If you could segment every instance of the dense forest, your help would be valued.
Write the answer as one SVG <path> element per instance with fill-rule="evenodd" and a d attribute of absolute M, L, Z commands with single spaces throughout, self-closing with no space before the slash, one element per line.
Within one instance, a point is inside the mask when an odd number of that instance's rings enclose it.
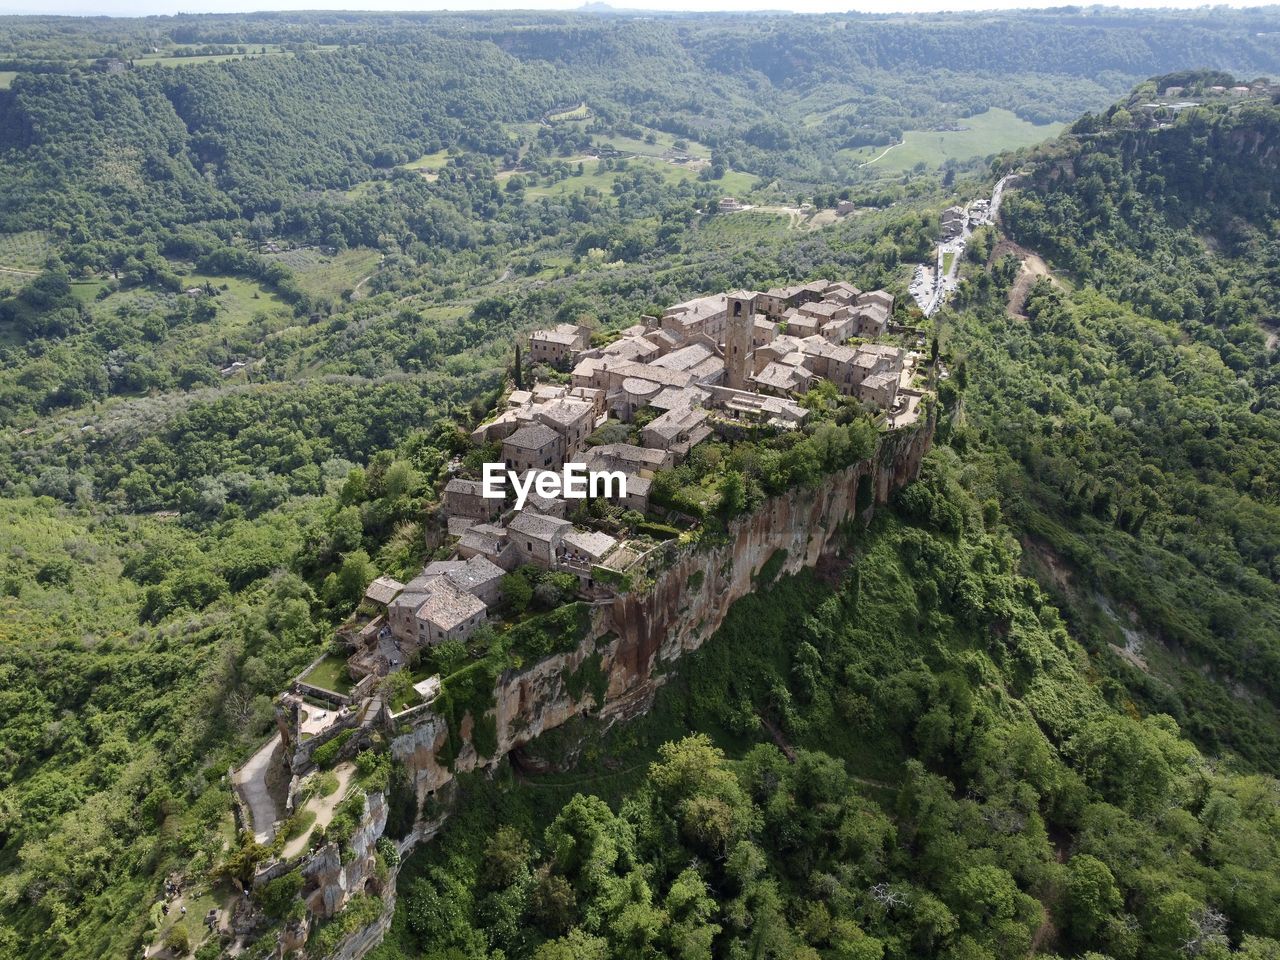
<path fill-rule="evenodd" d="M 227 773 L 272 729 L 272 697 L 329 643 L 372 575 L 416 571 L 446 465 L 503 385 L 519 332 L 561 319 L 614 329 L 694 293 L 827 275 L 896 292 L 900 319 L 922 322 L 904 294 L 912 265 L 930 257 L 940 209 L 1021 168 L 999 236 L 984 236 L 936 335 L 954 375 L 940 392 L 945 418 L 924 475 L 866 530 L 852 531 L 838 572 L 777 582 L 737 608 L 718 637 L 673 677 L 648 718 L 604 732 L 584 723 L 538 744 L 563 772 L 532 779 L 510 768 L 465 782 L 463 812 L 401 872 L 401 909 L 379 957 L 913 957 L 1277 955 L 1280 734 L 1275 676 L 1280 632 L 1277 382 L 1277 106 L 1258 99 L 1158 116 L 1145 106 L 1163 89 L 1280 72 L 1274 11 L 1132 12 L 1067 8 L 1053 12 L 912 17 L 619 17 L 581 14 L 184 16 L 151 20 L 0 18 L 0 738 L 0 958 L 136 956 L 153 928 L 155 897 L 170 872 L 226 873 L 238 844 Z M 1055 143 L 881 169 L 871 159 L 915 130 L 941 136 L 1001 109 L 1019 121 L 1073 123 Z M 791 212 L 852 199 L 857 215 L 825 221 Z M 1054 277 L 1031 286 L 1017 264 L 1033 250 Z M 758 210 L 715 216 L 724 194 L 747 196 Z"/>

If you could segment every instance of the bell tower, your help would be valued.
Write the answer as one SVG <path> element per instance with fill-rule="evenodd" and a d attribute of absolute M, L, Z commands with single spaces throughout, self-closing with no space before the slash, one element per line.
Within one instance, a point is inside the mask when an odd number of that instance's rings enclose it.
<path fill-rule="evenodd" d="M 725 362 L 727 387 L 742 390 L 747 389 L 749 376 L 753 373 L 751 357 L 755 316 L 756 294 L 740 290 L 727 294 L 727 316 L 725 342 Z"/>

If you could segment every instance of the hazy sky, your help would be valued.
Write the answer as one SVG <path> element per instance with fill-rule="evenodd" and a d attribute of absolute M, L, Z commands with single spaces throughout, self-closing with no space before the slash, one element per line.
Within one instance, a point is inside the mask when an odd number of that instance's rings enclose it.
<path fill-rule="evenodd" d="M 198 13 L 242 13 L 257 10 L 463 10 L 521 9 L 560 10 L 579 7 L 583 0 L 514 0 L 507 4 L 500 0 L 0 0 L 0 13 L 28 13 L 141 17 L 152 14 Z M 901 12 L 930 12 L 934 10 L 1014 9 L 1036 6 L 1061 6 L 1067 0 L 861 0 L 851 4 L 849 0 L 612 0 L 612 5 L 627 8 L 661 10 L 715 10 L 791 10 L 796 13 L 830 13 L 854 9 L 872 13 Z M 1203 6 L 1200 0 L 1121 0 L 1116 6 Z M 1253 3 L 1233 3 L 1229 6 L 1249 6 Z"/>
<path fill-rule="evenodd" d="M 500 0 L 167 0 L 0 0 L 0 14 L 24 13 L 122 16 L 169 15 L 177 13 L 244 12 L 263 10 L 312 10 L 325 9 L 398 11 L 516 9 L 570 9 L 581 5 L 582 0 L 521 0 L 505 3 Z M 856 10 L 868 12 L 917 12 L 1061 6 L 1067 0 L 864 0 L 852 3 L 847 0 L 610 0 L 617 7 L 662 10 L 707 11 L 786 10 L 811 13 Z M 1202 2 L 1179 2 L 1175 0 L 1122 0 L 1114 5 L 1129 7 L 1202 7 Z M 1236 3 L 1229 6 L 1252 6 L 1256 3 Z"/>

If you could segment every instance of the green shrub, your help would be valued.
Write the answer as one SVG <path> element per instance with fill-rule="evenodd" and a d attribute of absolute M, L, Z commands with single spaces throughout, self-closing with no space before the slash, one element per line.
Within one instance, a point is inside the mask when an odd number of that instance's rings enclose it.
<path fill-rule="evenodd" d="M 780 549 L 773 552 L 754 577 L 758 585 L 765 585 L 772 583 L 777 577 L 786 561 L 788 554 L 786 549 Z"/>
<path fill-rule="evenodd" d="M 650 536 L 658 540 L 667 540 L 677 538 L 681 535 L 682 530 L 671 525 L 655 521 L 646 521 L 637 525 L 636 529 L 637 533 Z M 694 512 L 686 508 L 683 512 Z M 701 513 L 700 507 L 697 514 Z"/>
<path fill-rule="evenodd" d="M 284 832 L 286 840 L 291 840 L 303 835 L 314 825 L 316 818 L 316 811 L 304 810 L 296 813 L 290 818 Z"/>
<path fill-rule="evenodd" d="M 400 861 L 400 855 L 395 843 L 391 841 L 388 837 L 382 836 L 376 842 L 376 848 L 378 852 L 389 867 L 394 867 L 398 865 Z"/>
<path fill-rule="evenodd" d="M 488 713 L 477 716 L 473 714 L 472 743 L 477 752 L 483 757 L 490 758 L 496 754 L 498 745 L 496 723 L 496 718 Z"/>
<path fill-rule="evenodd" d="M 511 651 L 533 658 L 537 658 L 574 649 L 590 629 L 590 607 L 586 603 L 576 602 L 528 619 L 512 628 L 508 635 Z"/>
<path fill-rule="evenodd" d="M 344 730 L 329 741 L 316 748 L 312 754 L 312 759 L 316 766 L 325 769 L 331 768 L 336 761 L 339 753 L 348 740 L 354 735 L 355 730 Z"/>
<path fill-rule="evenodd" d="M 602 659 L 600 653 L 594 653 L 580 664 L 577 670 L 565 677 L 565 686 L 568 693 L 576 700 L 580 700 L 585 693 L 590 693 L 597 708 L 603 704 L 609 678 L 602 668 Z"/>
<path fill-rule="evenodd" d="M 274 918 L 281 918 L 286 915 L 302 889 L 304 881 L 300 870 L 293 870 L 262 885 L 254 894 L 254 899 L 267 915 Z"/>
<path fill-rule="evenodd" d="M 165 949 L 178 956 L 185 956 L 190 950 L 190 943 L 187 928 L 182 924 L 176 924 L 166 932 L 163 942 Z"/>
<path fill-rule="evenodd" d="M 345 938 L 377 921 L 385 908 L 383 901 L 378 897 L 362 894 L 351 898 L 344 909 L 330 920 L 320 925 L 311 936 L 307 944 L 307 955 L 314 958 L 327 957 L 335 951 Z"/>
<path fill-rule="evenodd" d="M 340 783 L 336 774 L 330 771 L 325 771 L 318 776 L 314 782 L 314 786 L 315 794 L 320 797 L 327 797 L 334 793 L 338 788 Z"/>
<path fill-rule="evenodd" d="M 599 566 L 592 566 L 592 578 L 599 583 L 611 586 L 624 593 L 630 590 L 634 584 L 630 573 Z"/>
<path fill-rule="evenodd" d="M 385 791 L 389 782 L 391 765 L 390 754 L 366 749 L 356 756 L 357 769 L 363 785 L 369 792 L 380 792 Z"/>

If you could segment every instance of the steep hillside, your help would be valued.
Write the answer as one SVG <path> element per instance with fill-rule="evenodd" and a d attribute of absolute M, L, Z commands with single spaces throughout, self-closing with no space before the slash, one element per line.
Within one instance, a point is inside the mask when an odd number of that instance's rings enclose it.
<path fill-rule="evenodd" d="M 1020 550 L 993 503 L 982 505 L 966 487 L 969 472 L 952 449 L 927 459 L 925 477 L 901 493 L 897 512 L 849 535 L 849 566 L 783 581 L 739 603 L 716 636 L 679 666 L 649 716 L 601 735 L 589 722 L 530 745 L 522 761 L 492 781 L 465 781 L 454 821 L 400 872 L 400 910 L 378 960 L 420 956 L 595 957 L 1023 957 L 1032 953 L 1173 959 L 1194 941 L 1198 955 L 1264 957 L 1277 948 L 1280 852 L 1273 838 L 1280 806 L 1273 779 L 1221 770 L 1192 746 L 1169 716 L 1140 715 L 1118 703 L 1041 589 L 1017 572 Z"/>
<path fill-rule="evenodd" d="M 1010 263 L 995 263 L 992 277 L 970 282 L 971 304 L 957 319 L 950 341 L 966 358 L 968 427 L 956 435 L 985 467 L 991 494 L 1002 501 L 1074 625 L 1138 704 L 1174 713 L 1207 749 L 1237 751 L 1259 768 L 1274 772 L 1280 764 L 1280 717 L 1276 711 L 1280 626 L 1280 411 L 1274 330 L 1280 307 L 1275 183 L 1280 162 L 1280 111 L 1267 96 L 1230 104 L 1212 94 L 1174 120 L 1144 111 L 1155 83 L 1103 116 L 1083 118 L 1061 142 L 1045 150 L 1005 209 L 1005 227 L 1018 241 L 1042 254 L 1074 292 L 1037 285 L 1019 318 L 1006 317 L 998 290 L 1011 278 Z"/>

